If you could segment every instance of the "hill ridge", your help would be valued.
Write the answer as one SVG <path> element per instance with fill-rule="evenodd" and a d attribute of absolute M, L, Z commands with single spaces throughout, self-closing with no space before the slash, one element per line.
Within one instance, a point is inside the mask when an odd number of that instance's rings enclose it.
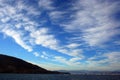
<path fill-rule="evenodd" d="M 39 74 L 60 74 L 60 72 L 54 71 L 50 71 L 40 67 L 34 64 L 28 62 L 24 60 L 14 57 L 2 54 L 0 54 L 0 73 L 28 73 L 32 74 L 30 73 Z"/>

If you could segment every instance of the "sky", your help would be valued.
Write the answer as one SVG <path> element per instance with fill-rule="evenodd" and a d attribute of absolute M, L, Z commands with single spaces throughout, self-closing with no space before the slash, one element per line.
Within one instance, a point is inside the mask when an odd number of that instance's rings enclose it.
<path fill-rule="evenodd" d="M 114 70 L 120 70 L 120 0 L 0 0 L 0 54 L 3 54 L 13 56 L 22 59 L 31 63 L 39 65 L 39 66 L 49 70 L 98 70 L 102 71 L 105 70 L 109 71 Z"/>

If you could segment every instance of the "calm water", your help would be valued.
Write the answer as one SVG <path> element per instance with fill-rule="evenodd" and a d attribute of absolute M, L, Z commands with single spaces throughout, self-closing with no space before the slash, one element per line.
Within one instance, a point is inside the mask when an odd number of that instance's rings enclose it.
<path fill-rule="evenodd" d="M 0 80 L 120 80 L 120 76 L 116 75 L 108 76 L 110 75 L 65 75 L 53 74 L 55 75 L 51 74 L 48 75 L 44 74 L 0 74 Z"/>

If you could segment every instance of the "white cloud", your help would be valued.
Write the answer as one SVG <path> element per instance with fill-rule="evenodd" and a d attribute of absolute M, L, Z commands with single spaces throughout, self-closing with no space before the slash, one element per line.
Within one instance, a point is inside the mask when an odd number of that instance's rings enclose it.
<path fill-rule="evenodd" d="M 120 45 L 120 41 L 114 41 L 113 43 L 117 45 Z"/>
<path fill-rule="evenodd" d="M 102 26 L 96 28 L 92 28 L 85 30 L 85 32 L 83 38 L 90 46 L 99 46 L 97 45 L 101 46 L 99 45 L 103 44 L 108 41 L 114 36 L 119 33 L 117 32 L 119 31 L 109 28 L 105 28 L 108 26 L 106 25 Z M 101 38 L 102 36 L 102 40 Z M 108 33 L 109 33 L 109 34 L 108 35 Z"/>
<path fill-rule="evenodd" d="M 110 63 L 116 62 L 119 62 L 120 56 L 120 52 L 112 52 L 104 54 L 105 58 L 106 56 L 107 58 L 108 59 Z M 116 63 L 116 64 L 117 64 L 118 63 Z"/>
<path fill-rule="evenodd" d="M 23 24 L 19 23 L 14 26 L 18 29 L 19 29 L 23 26 L 21 25 Z"/>
<path fill-rule="evenodd" d="M 59 11 L 57 7 L 54 6 L 54 2 L 56 1 L 50 0 L 39 0 L 39 4 L 38 2 L 40 9 L 44 11 L 44 10 L 47 11 L 47 15 L 48 15 L 51 21 L 51 23 L 55 24 L 58 23 L 59 24 L 60 19 L 64 18 L 65 11 Z"/>
<path fill-rule="evenodd" d="M 72 54 L 70 55 L 79 56 L 83 57 L 82 52 L 83 54 L 83 50 L 81 49 L 73 49 L 73 51 L 72 49 L 70 53 Z M 81 54 L 81 55 L 80 56 L 80 54 Z"/>
<path fill-rule="evenodd" d="M 77 36 L 78 40 L 82 38 L 78 38 L 81 37 L 83 38 L 81 39 L 91 46 L 100 46 L 111 40 L 114 36 L 119 34 L 118 28 L 117 30 L 116 27 L 120 26 L 120 24 L 119 23 L 114 21 L 111 17 L 113 13 L 117 11 L 118 10 L 117 6 L 118 7 L 119 2 L 116 2 L 116 1 L 112 3 L 106 0 L 102 2 L 101 2 L 97 0 L 91 0 L 93 1 L 86 0 L 80 1 L 82 0 L 78 0 L 74 5 L 74 11 L 76 8 L 77 12 L 73 14 L 72 13 L 73 19 L 74 20 L 72 20 L 68 23 L 67 24 L 63 24 L 65 30 L 68 32 L 75 34 L 75 35 L 78 34 L 78 35 L 74 37 L 76 38 Z M 104 10 L 103 8 L 104 6 Z M 83 35 L 80 35 L 81 34 Z"/>
<path fill-rule="evenodd" d="M 78 49 L 79 45 L 80 44 L 74 43 L 73 43 L 66 45 L 60 45 L 59 41 L 56 39 L 55 40 L 55 36 L 51 35 L 48 35 L 47 31 L 48 32 L 46 29 L 46 33 L 43 34 L 39 33 L 40 32 L 41 32 L 41 30 L 39 31 L 38 29 L 39 38 L 38 36 L 35 42 L 37 43 L 35 44 L 43 44 L 41 45 L 52 49 L 65 54 L 71 56 L 79 56 L 83 57 L 83 55 L 81 53 L 83 52 L 82 49 Z M 49 11 L 48 14 L 48 15 L 53 23 L 64 17 L 64 15 L 66 12 L 65 11 L 61 11 L 57 10 L 57 8 L 52 5 L 54 2 L 55 1 L 50 0 L 46 0 L 44 1 L 40 0 L 39 3 L 40 8 L 42 8 Z M 36 34 L 38 33 L 34 34 L 34 35 L 38 35 Z"/>
<path fill-rule="evenodd" d="M 81 60 L 83 58 L 77 57 L 73 57 L 75 58 L 72 58 L 68 61 L 72 62 L 75 62 Z"/>
<path fill-rule="evenodd" d="M 40 8 L 49 10 L 53 10 L 54 8 L 52 5 L 52 0 L 39 0 L 39 4 L 38 2 Z"/>
<path fill-rule="evenodd" d="M 0 14 L 3 14 L 1 15 L 0 16 L 0 20 L 2 25 L 0 27 L 2 31 L 1 32 L 14 39 L 16 43 L 22 47 L 30 52 L 33 51 L 33 46 L 40 45 L 47 48 L 58 51 L 58 52 L 71 56 L 78 56 L 82 58 L 84 58 L 83 54 L 82 56 L 83 50 L 78 48 L 80 46 L 76 43 L 72 43 L 67 45 L 61 45 L 59 40 L 57 40 L 53 34 L 52 34 L 48 28 L 38 28 L 39 24 L 35 21 L 31 20 L 30 14 L 31 15 L 35 16 L 37 14 L 41 14 L 41 12 L 34 7 L 36 6 L 31 6 L 24 1 L 17 1 L 17 2 L 13 4 L 15 4 L 15 6 L 10 5 L 9 3 L 3 2 L 2 3 L 4 4 L 0 4 L 2 7 L 0 9 Z M 50 10 L 50 12 L 49 16 L 55 17 L 60 16 L 60 18 L 62 13 L 63 15 L 63 12 L 58 11 L 54 11 L 52 12 L 53 9 L 55 9 L 52 5 L 53 2 L 50 0 L 45 0 L 47 1 L 40 0 L 39 2 L 39 6 Z M 6 22 L 11 21 L 8 23 Z M 25 11 L 26 13 L 23 12 Z M 50 15 L 51 13 L 51 16 Z M 35 54 L 36 56 L 36 53 Z M 43 55 L 42 56 L 43 58 Z"/>
<path fill-rule="evenodd" d="M 105 53 L 101 55 L 97 55 L 92 57 L 87 60 L 86 61 L 88 69 L 95 70 L 119 70 L 120 64 L 119 60 L 120 58 L 120 52 L 108 52 L 110 53 Z"/>
<path fill-rule="evenodd" d="M 32 5 L 29 5 L 29 4 L 22 0 L 18 0 L 20 1 L 17 1 L 17 4 L 16 9 L 18 9 L 18 12 L 23 12 L 21 11 L 25 10 L 27 15 L 37 16 L 41 14 L 40 10 L 36 9 L 38 8 Z"/>
<path fill-rule="evenodd" d="M 44 59 L 48 59 L 48 57 L 44 55 L 39 56 Z"/>
<path fill-rule="evenodd" d="M 40 56 L 38 52 L 34 52 L 33 54 L 37 57 L 39 57 Z"/>
<path fill-rule="evenodd" d="M 52 60 L 52 59 L 51 55 L 49 55 L 44 51 L 43 50 L 41 57 L 41 58 L 46 59 Z"/>
<path fill-rule="evenodd" d="M 72 58 L 69 60 L 63 57 L 59 56 L 55 56 L 54 59 L 55 57 L 55 61 L 59 61 L 59 62 L 72 67 L 76 67 L 80 66 L 81 63 L 76 61 L 81 60 L 81 58 L 77 57 Z"/>
<path fill-rule="evenodd" d="M 3 18 L 0 20 L 4 23 L 8 22 L 10 19 L 9 17 L 4 17 L 6 18 Z"/>
<path fill-rule="evenodd" d="M 1 27 L 0 32 L 1 32 L 10 37 L 14 39 L 16 43 L 22 47 L 23 48 L 29 51 L 30 53 L 33 49 L 32 50 L 32 46 L 28 45 L 29 44 L 27 39 L 26 39 L 27 37 L 25 35 L 26 32 L 24 30 L 20 30 L 20 28 L 26 26 L 26 22 L 27 23 L 30 25 L 32 25 L 28 22 L 32 20 L 24 21 L 22 20 L 27 19 L 28 19 L 27 16 L 27 14 L 23 14 L 21 10 L 17 8 L 17 5 L 16 7 L 17 3 L 15 6 L 9 4 L 9 0 L 8 2 L 4 1 L 1 1 L 0 8 L 0 13 L 3 15 L 0 15 L 0 22 L 1 24 L 0 29 Z M 22 3 L 21 6 L 23 5 Z"/>
<path fill-rule="evenodd" d="M 44 51 L 41 53 L 46 56 L 51 56 L 49 55 Z"/>
<path fill-rule="evenodd" d="M 66 47 L 73 49 L 79 47 L 81 45 L 78 43 L 70 43 L 72 44 L 68 44 Z"/>
<path fill-rule="evenodd" d="M 104 71 L 102 70 L 106 71 L 119 70 L 120 64 L 119 60 L 120 56 L 120 53 L 119 55 L 120 52 L 110 52 L 111 53 L 106 53 L 93 56 L 94 57 L 88 58 L 88 59 L 83 62 L 85 63 L 81 62 L 81 58 L 82 59 L 84 58 L 77 57 L 73 57 L 69 59 L 67 59 L 64 57 L 60 56 L 56 56 L 54 57 L 54 61 L 56 61 L 63 64 L 63 65 L 67 65 L 65 66 L 69 67 L 69 70 L 75 70 L 73 69 L 78 70 L 99 70 Z M 67 71 L 67 68 L 63 68 L 66 69 Z"/>
<path fill-rule="evenodd" d="M 34 31 L 36 32 L 31 32 L 30 34 L 31 38 L 34 38 L 35 40 L 35 44 L 45 46 L 43 47 L 47 47 L 51 49 L 56 49 L 58 45 L 58 41 L 55 39 L 53 35 L 48 34 L 48 32 L 49 32 L 47 28 L 41 28 L 41 29 Z"/>
<path fill-rule="evenodd" d="M 8 36 L 13 38 L 17 44 L 18 44 L 22 47 L 30 52 L 32 51 L 32 47 L 27 45 L 24 41 L 23 36 L 22 38 L 22 33 L 18 31 L 14 30 L 11 28 L 5 28 L 1 31 Z"/>
<path fill-rule="evenodd" d="M 52 71 L 59 70 L 64 70 L 66 68 L 67 70 L 67 67 L 63 65 L 61 65 L 54 63 L 38 63 L 40 64 L 36 63 L 38 65 L 48 70 L 54 70 Z M 49 66 L 48 67 L 48 65 L 49 65 Z"/>
<path fill-rule="evenodd" d="M 105 53 L 98 55 L 96 55 L 88 59 L 90 61 L 96 61 L 97 63 L 102 62 L 107 62 L 111 64 L 111 63 L 115 62 L 116 64 L 119 63 L 120 53 L 120 52 L 107 52 L 109 53 Z"/>
<path fill-rule="evenodd" d="M 49 14 L 48 14 L 50 18 L 53 23 L 57 23 L 57 21 L 58 21 L 63 18 L 64 18 L 64 16 L 65 12 L 63 10 L 62 12 L 57 10 L 53 10 L 55 11 L 51 10 L 53 11 L 49 12 Z"/>
<path fill-rule="evenodd" d="M 81 49 L 67 49 L 63 47 L 63 48 L 58 49 L 59 52 L 72 56 L 78 56 L 82 58 L 84 58 L 83 54 L 82 56 L 83 50 Z"/>
<path fill-rule="evenodd" d="M 34 15 L 36 15 L 29 12 L 31 9 L 33 12 L 37 12 L 33 8 L 35 7 L 31 7 L 25 3 L 22 2 L 24 1 L 18 1 L 14 7 L 6 3 L 4 4 L 2 8 L 0 8 L 0 13 L 3 15 L 0 15 L 1 23 L 2 23 L 1 28 L 4 29 L 4 33 L 2 30 L 2 32 L 11 37 L 15 40 L 15 42 L 25 49 L 29 51 L 34 51 L 32 50 L 33 46 L 38 45 L 40 45 L 44 47 L 49 48 L 70 56 L 82 56 L 82 50 L 77 48 L 77 44 L 73 44 L 75 43 L 65 46 L 67 45 L 60 45 L 60 41 L 56 39 L 54 35 L 49 32 L 51 31 L 47 28 L 38 28 L 39 24 L 35 21 L 32 21 L 30 17 L 29 18 L 29 14 Z M 53 6 L 51 5 L 52 3 L 50 2 L 45 4 L 47 5 L 45 6 Z M 58 12 L 54 12 L 53 16 L 57 16 L 55 15 L 59 13 Z M 28 13 L 22 13 L 23 11 L 24 10 Z M 10 21 L 10 23 L 6 23 L 9 21 Z M 11 31 L 12 33 L 9 32 Z M 26 35 L 27 33 L 27 37 Z M 77 49 L 74 49 L 75 48 Z"/>
<path fill-rule="evenodd" d="M 49 34 L 48 32 L 50 32 L 49 29 L 45 28 L 41 28 L 35 31 L 32 31 L 30 34 L 31 38 L 35 39 L 34 40 L 34 43 L 37 45 L 42 45 L 44 47 L 49 48 L 53 50 L 55 50 L 59 52 L 63 53 L 70 56 L 79 56 L 83 57 L 82 53 L 82 49 L 77 49 L 65 48 L 66 44 L 65 46 L 64 44 L 62 48 L 59 42 L 61 42 L 57 40 L 54 35 Z M 75 47 L 76 46 L 77 48 L 77 44 L 72 44 L 72 48 L 74 46 Z"/>

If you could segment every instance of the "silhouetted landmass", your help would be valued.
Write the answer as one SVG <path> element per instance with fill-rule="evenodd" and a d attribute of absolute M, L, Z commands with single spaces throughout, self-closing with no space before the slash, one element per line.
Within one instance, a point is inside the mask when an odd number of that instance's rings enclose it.
<path fill-rule="evenodd" d="M 60 72 L 54 71 L 50 71 L 40 67 L 36 65 L 32 64 L 20 59 L 13 57 L 5 55 L 0 54 L 0 73 L 22 73 L 37 74 L 65 74 Z"/>

